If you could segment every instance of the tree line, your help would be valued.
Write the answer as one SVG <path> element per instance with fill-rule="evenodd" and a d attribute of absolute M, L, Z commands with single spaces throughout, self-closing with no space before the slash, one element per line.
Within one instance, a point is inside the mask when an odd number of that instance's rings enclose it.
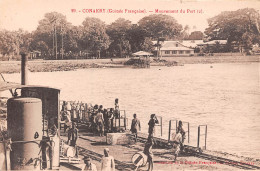
<path fill-rule="evenodd" d="M 260 45 L 260 15 L 258 11 L 252 8 L 246 8 L 233 11 L 227 11 L 223 12 L 216 16 L 207 20 L 209 25 L 204 32 L 209 40 L 227 40 L 227 46 L 226 48 L 230 51 L 237 49 L 241 52 L 247 52 L 251 50 L 253 45 L 257 44 Z"/>
<path fill-rule="evenodd" d="M 230 51 L 234 46 L 246 49 L 250 49 L 254 43 L 260 43 L 259 30 L 260 19 L 259 14 L 255 9 L 248 8 L 232 11 L 223 12 L 216 16 L 208 19 L 209 26 L 204 33 L 197 31 L 189 33 L 189 26 L 182 27 L 173 16 L 158 14 L 154 14 L 146 16 L 139 20 L 137 24 L 132 24 L 131 21 L 121 18 L 108 25 L 100 19 L 92 17 L 86 17 L 80 26 L 75 26 L 68 22 L 65 15 L 56 12 L 46 13 L 43 19 L 40 20 L 36 30 L 29 33 L 21 29 L 14 31 L 0 30 L 0 52 L 2 59 L 7 56 L 14 58 L 22 51 L 30 52 L 35 51 L 41 54 L 41 58 L 48 59 L 88 58 L 95 57 L 99 58 L 126 57 L 139 50 L 151 52 L 156 49 L 159 50 L 161 46 L 161 42 L 167 40 L 196 40 L 200 39 L 209 40 L 228 40 L 227 45 Z M 154 45 L 152 41 L 158 41 Z"/>

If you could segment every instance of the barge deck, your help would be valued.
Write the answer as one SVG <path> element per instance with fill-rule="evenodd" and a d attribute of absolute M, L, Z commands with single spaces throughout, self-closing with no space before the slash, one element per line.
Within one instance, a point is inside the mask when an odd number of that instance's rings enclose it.
<path fill-rule="evenodd" d="M 220 170 L 226 170 L 249 169 L 260 169 L 259 161 L 258 163 L 246 161 L 240 162 L 244 159 L 240 159 L 235 160 L 228 157 L 220 157 L 210 153 L 209 151 L 202 152 L 194 151 L 190 154 L 183 154 L 178 157 L 176 162 L 173 162 L 174 158 L 172 154 L 170 149 L 164 148 L 153 148 L 154 160 L 154 170 L 166 170 Z M 87 133 L 84 129 L 79 129 L 79 138 L 77 142 L 79 158 L 82 159 L 86 155 L 92 158 L 93 163 L 96 164 L 98 170 L 102 169 L 101 168 L 101 159 L 103 155 L 103 148 L 110 148 L 110 153 L 115 159 L 116 166 L 116 170 L 135 170 L 136 168 L 131 160 L 133 155 L 139 151 L 143 151 L 144 147 L 144 141 L 147 135 L 140 133 L 138 139 L 138 143 L 132 143 L 129 145 L 106 145 L 106 137 L 93 136 L 92 133 Z M 75 164 L 61 163 L 60 170 L 80 170 L 83 164 L 83 160 L 81 160 L 79 164 Z M 66 141 L 67 139 L 66 133 L 61 133 L 61 138 Z M 140 171 L 147 170 L 148 166 L 147 166 L 136 169 Z M 157 139 L 161 144 L 163 139 Z M 190 148 L 187 145 L 186 148 Z"/>

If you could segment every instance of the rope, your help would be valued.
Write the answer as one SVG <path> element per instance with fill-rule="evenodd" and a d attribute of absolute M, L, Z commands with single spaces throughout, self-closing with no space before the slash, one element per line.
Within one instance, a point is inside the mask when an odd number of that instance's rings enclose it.
<path fill-rule="evenodd" d="M 47 141 L 46 142 L 50 140 L 30 140 L 28 141 L 9 141 L 12 143 L 23 143 L 32 142 L 36 142 L 41 141 L 39 142 L 43 141 Z M 5 142 L 6 139 L 3 140 L 5 141 L 1 141 L 0 142 L 1 143 Z M 51 139 L 51 141 L 52 141 L 52 140 Z M 54 141 L 54 143 L 55 143 L 55 142 Z"/>
<path fill-rule="evenodd" d="M 50 142 L 54 145 L 51 145 L 52 154 L 50 158 L 50 160 L 52 159 L 53 155 L 54 148 L 55 146 L 55 142 L 52 140 L 36 140 L 20 141 L 11 141 L 11 139 L 7 140 L 3 138 L 4 141 L 0 141 L 0 143 L 2 143 L 6 144 L 5 146 L 7 151 L 9 149 L 11 151 L 12 151 L 11 146 L 11 144 L 16 143 L 31 143 L 29 142 L 35 143 L 39 145 L 40 150 L 38 154 L 38 157 L 33 159 L 32 158 L 28 161 L 26 165 L 30 165 L 30 164 L 34 163 L 34 167 L 36 168 L 42 161 L 41 156 L 42 146 L 42 142 Z M 39 142 L 41 143 L 38 143 Z"/>

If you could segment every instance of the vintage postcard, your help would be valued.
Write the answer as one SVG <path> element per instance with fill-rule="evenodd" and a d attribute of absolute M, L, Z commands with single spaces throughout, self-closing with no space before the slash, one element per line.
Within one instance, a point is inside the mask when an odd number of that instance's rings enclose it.
<path fill-rule="evenodd" d="M 0 170 L 99 170 L 103 171 L 126 170 L 166 170 L 219 170 L 260 169 L 260 97 L 259 78 L 260 38 L 260 1 L 256 0 L 109 0 L 0 0 Z"/>

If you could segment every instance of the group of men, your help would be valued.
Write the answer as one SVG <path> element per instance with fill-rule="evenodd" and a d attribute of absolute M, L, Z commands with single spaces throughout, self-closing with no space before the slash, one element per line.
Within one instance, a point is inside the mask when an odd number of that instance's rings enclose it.
<path fill-rule="evenodd" d="M 147 155 L 148 169 L 150 171 L 153 169 L 153 160 L 152 147 L 154 143 L 153 136 L 154 138 L 155 130 L 155 125 L 159 123 L 159 122 L 155 114 L 151 114 L 150 119 L 148 123 L 149 128 L 148 129 L 148 138 L 145 144 L 144 150 L 144 154 Z M 135 142 L 137 142 L 137 138 L 138 128 L 140 132 L 141 130 L 141 125 L 139 119 L 137 119 L 137 115 L 135 114 L 134 113 L 131 125 L 131 127 L 130 131 L 134 134 Z"/>
<path fill-rule="evenodd" d="M 65 122 L 64 131 L 68 130 L 67 129 L 72 127 L 72 123 L 86 122 L 90 123 L 89 127 L 93 134 L 97 135 L 102 136 L 106 133 L 115 131 L 113 128 L 113 123 L 114 119 L 118 119 L 120 116 L 120 112 L 119 108 L 118 99 L 115 99 L 115 108 L 112 108 L 104 109 L 102 105 L 94 105 L 94 108 L 91 104 L 81 103 L 77 103 L 63 102 L 61 116 L 61 120 Z"/>
<path fill-rule="evenodd" d="M 150 119 L 148 123 L 149 128 L 148 129 L 148 136 L 147 140 L 145 144 L 144 151 L 143 151 L 144 153 L 147 157 L 148 166 L 148 170 L 151 171 L 153 170 L 153 157 L 152 148 L 154 144 L 154 140 L 155 128 L 156 124 L 159 124 L 159 122 L 155 114 L 151 114 L 150 117 Z M 185 130 L 184 132 L 182 121 L 179 121 L 178 126 L 176 131 L 176 135 L 180 135 L 179 137 L 177 136 L 174 137 L 174 143 L 175 143 L 179 144 L 181 149 L 183 149 L 183 145 L 185 138 Z M 141 126 L 140 122 L 137 118 L 137 115 L 135 114 L 132 116 L 135 118 L 133 118 L 130 131 L 134 134 L 135 140 L 136 142 L 137 140 L 137 133 L 138 127 L 140 132 L 141 128 Z M 176 138 L 177 137 L 179 138 Z"/>
<path fill-rule="evenodd" d="M 119 109 L 115 108 L 103 109 L 103 107 L 102 105 L 98 106 L 99 105 L 95 105 L 92 111 L 89 119 L 90 123 L 90 127 L 92 132 L 94 135 L 96 134 L 100 136 L 104 136 L 105 133 L 107 133 L 115 131 L 113 128 L 114 119 L 117 119 L 121 116 L 120 115 Z"/>
<path fill-rule="evenodd" d="M 92 105 L 89 106 L 88 111 L 90 114 L 88 118 L 91 124 L 91 128 L 93 133 L 98 133 L 99 136 L 103 136 L 107 132 L 112 132 L 113 124 L 113 118 L 119 118 L 120 116 L 118 101 L 116 98 L 115 103 L 115 108 L 103 109 L 103 105 L 99 105 L 101 106 L 95 105 L 92 109 Z M 66 124 L 69 128 L 68 133 L 68 141 L 71 146 L 76 146 L 77 137 L 78 135 L 78 131 L 76 127 L 76 123 L 82 118 L 82 114 L 85 109 L 87 113 L 86 108 L 76 107 L 74 111 L 72 106 L 72 108 L 66 107 L 69 106 L 65 103 L 63 104 L 67 106 L 62 110 L 67 111 L 65 117 Z M 154 144 L 155 127 L 159 122 L 155 114 L 151 114 L 150 119 L 148 123 L 148 137 L 143 151 L 146 156 L 147 154 L 148 170 L 153 170 L 153 157 L 152 148 Z M 106 171 L 115 170 L 115 165 L 113 156 L 109 156 L 109 151 L 106 147 L 104 150 L 104 156 L 101 163 L 102 171 Z M 141 125 L 139 120 L 136 114 L 134 114 L 133 117 L 130 130 L 134 136 L 135 142 L 137 142 L 137 137 L 138 131 L 141 131 Z M 177 130 L 177 134 L 181 135 L 181 138 L 178 143 L 183 147 L 183 143 L 185 138 L 185 132 L 182 127 L 182 121 L 179 121 Z M 92 163 L 90 158 L 85 156 L 84 159 L 85 164 L 83 170 L 96 170 L 96 166 Z M 75 111 L 77 115 L 76 119 L 72 116 L 74 112 Z M 83 106 L 82 104 L 78 106 Z"/>
<path fill-rule="evenodd" d="M 148 132 L 148 138 L 144 148 L 144 154 L 146 154 L 148 158 L 148 164 L 149 162 L 148 169 L 149 171 L 153 169 L 153 160 L 152 147 L 154 143 L 153 138 L 155 131 L 155 125 L 159 123 L 157 118 L 155 114 L 152 114 L 150 119 L 148 123 L 149 127 Z M 102 157 L 101 164 L 101 171 L 113 171 L 115 170 L 115 166 L 114 159 L 110 154 L 109 156 L 109 150 L 110 149 L 106 148 L 104 150 L 104 156 Z M 141 128 L 141 125 L 139 119 L 137 119 L 137 115 L 135 114 L 132 116 L 134 117 L 132 121 L 131 128 L 131 132 L 133 133 L 135 137 L 135 141 L 137 141 L 137 137 L 138 129 L 140 132 Z M 82 170 L 95 171 L 97 170 L 95 164 L 91 162 L 91 161 L 90 157 L 86 156 L 83 158 L 85 164 L 82 168 Z"/>
<path fill-rule="evenodd" d="M 115 101 L 115 108 L 113 108 L 103 109 L 103 106 L 101 104 L 100 106 L 96 105 L 94 107 L 92 111 L 91 110 L 90 121 L 91 125 L 90 126 L 92 129 L 93 134 L 97 134 L 96 133 L 100 136 L 104 136 L 105 133 L 107 133 L 115 131 L 113 128 L 114 119 L 116 119 L 120 118 L 120 113 L 118 101 L 118 98 L 116 98 Z"/>
<path fill-rule="evenodd" d="M 84 117 L 85 111 L 86 111 L 88 107 L 87 104 L 80 102 L 71 102 L 73 103 L 69 102 L 63 101 L 62 108 L 62 119 L 66 119 L 66 115 L 69 115 L 71 120 L 75 122 L 77 122 L 83 119 Z"/>

